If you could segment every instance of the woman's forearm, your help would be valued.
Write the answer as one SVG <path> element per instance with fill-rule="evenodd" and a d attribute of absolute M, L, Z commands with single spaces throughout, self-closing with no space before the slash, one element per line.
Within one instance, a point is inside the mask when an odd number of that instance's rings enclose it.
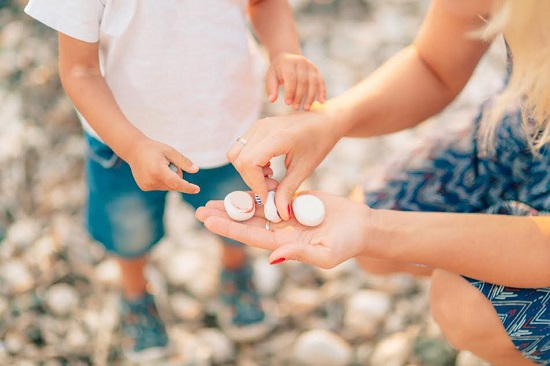
<path fill-rule="evenodd" d="M 442 1 L 434 1 L 413 44 L 406 48 L 390 59 L 359 84 L 345 93 L 327 102 L 325 109 L 330 113 L 337 124 L 341 126 L 345 136 L 360 137 L 376 136 L 401 130 L 414 126 L 444 109 L 460 92 L 469 79 L 489 44 L 469 35 L 471 31 L 478 29 L 483 25 L 481 18 L 474 12 L 468 16 L 457 14 Z"/>
<path fill-rule="evenodd" d="M 369 240 L 365 252 L 387 259 L 392 259 L 404 262 L 424 264 L 434 268 L 440 268 L 492 283 L 518 287 L 550 287 L 550 217 L 519 217 L 499 215 L 479 214 L 409 212 L 384 210 L 374 210 L 373 215 L 373 224 L 370 228 L 368 236 Z"/>
<path fill-rule="evenodd" d="M 432 75 L 425 64 L 419 59 L 415 46 L 409 46 L 389 60 L 370 76 L 345 93 L 327 102 L 326 108 L 333 116 L 336 122 L 345 129 L 345 136 L 354 137 L 366 137 L 377 136 L 398 131 L 412 127 L 441 111 L 454 99 L 455 93 L 447 89 L 437 78 Z"/>

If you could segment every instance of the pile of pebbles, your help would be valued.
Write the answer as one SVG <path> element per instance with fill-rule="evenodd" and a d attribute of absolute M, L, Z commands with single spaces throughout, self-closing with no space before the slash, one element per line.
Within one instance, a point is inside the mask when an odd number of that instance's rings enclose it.
<path fill-rule="evenodd" d="M 82 210 L 84 203 L 83 161 L 84 141 L 71 104 L 63 93 L 57 74 L 56 38 L 53 32 L 24 15 L 21 9 L 27 1 L 0 0 L 0 202 L 0 365 L 128 365 L 120 353 L 117 305 L 119 274 L 113 261 L 88 238 L 83 228 Z M 278 318 L 278 327 L 265 339 L 252 344 L 236 345 L 218 327 L 212 311 L 218 290 L 220 241 L 195 222 L 192 211 L 178 200 L 176 195 L 170 195 L 166 220 L 168 235 L 152 254 L 152 263 L 147 273 L 153 285 L 160 309 L 180 353 L 159 365 L 265 365 L 480 366 L 486 364 L 469 353 L 457 351 L 451 348 L 430 316 L 428 300 L 429 280 L 400 275 L 381 277 L 363 273 L 351 260 L 329 271 L 294 262 L 270 266 L 265 251 L 251 249 L 257 286 L 267 299 L 268 311 Z M 412 40 L 428 4 L 425 0 L 362 1 L 358 0 L 292 0 L 304 53 L 318 64 L 327 81 L 329 96 L 335 96 L 349 88 L 392 54 Z M 434 128 L 421 128 L 370 140 L 343 139 L 304 186 L 347 195 L 374 171 L 382 156 L 394 157 L 404 147 L 413 146 L 413 137 Z M 472 106 L 501 85 L 504 53 L 498 44 L 483 61 L 474 79 L 461 96 L 443 115 L 425 125 L 443 124 L 458 127 L 473 114 Z M 265 106 L 264 115 L 292 113 L 284 104 Z M 274 164 L 276 176 L 282 172 L 280 163 Z"/>

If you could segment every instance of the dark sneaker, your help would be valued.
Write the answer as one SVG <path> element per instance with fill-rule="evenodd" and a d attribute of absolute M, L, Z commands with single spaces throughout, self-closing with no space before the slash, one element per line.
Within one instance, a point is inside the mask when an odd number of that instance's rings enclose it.
<path fill-rule="evenodd" d="M 274 327 L 274 322 L 267 316 L 262 307 L 260 296 L 255 287 L 252 280 L 252 267 L 247 263 L 240 268 L 233 270 L 223 269 L 221 275 L 221 297 L 222 305 L 218 314 L 218 321 L 221 327 L 229 337 L 238 342 L 248 342 L 258 340 L 262 338 L 270 332 Z"/>
<path fill-rule="evenodd" d="M 152 295 L 146 292 L 143 297 L 130 301 L 121 297 L 120 305 L 121 313 L 122 347 L 124 355 L 132 362 L 146 362 L 157 359 L 163 358 L 171 353 L 169 345 L 168 338 L 164 324 L 160 317 Z"/>

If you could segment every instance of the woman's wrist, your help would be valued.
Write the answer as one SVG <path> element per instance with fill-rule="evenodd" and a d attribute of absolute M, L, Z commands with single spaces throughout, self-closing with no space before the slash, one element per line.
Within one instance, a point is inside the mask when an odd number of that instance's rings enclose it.
<path fill-rule="evenodd" d="M 404 228 L 399 224 L 399 220 L 394 216 L 400 212 L 381 209 L 373 209 L 367 207 L 368 211 L 364 216 L 366 219 L 362 231 L 364 234 L 365 242 L 362 255 L 381 259 L 394 260 L 402 260 L 400 250 L 400 239 L 397 237 Z"/>
<path fill-rule="evenodd" d="M 342 117 L 342 112 L 338 106 L 334 101 L 330 100 L 322 104 L 316 101 L 312 104 L 311 111 L 317 113 L 322 113 L 325 117 L 326 122 L 327 120 L 327 125 L 330 136 L 331 137 L 338 141 L 348 133 L 348 128 L 343 121 Z"/>
<path fill-rule="evenodd" d="M 351 135 L 351 132 L 354 128 L 353 123 L 356 118 L 354 116 L 356 112 L 346 103 L 338 97 L 330 100 L 326 103 L 327 107 L 327 111 L 331 116 L 331 120 L 333 121 L 336 132 L 340 138 L 346 137 Z"/>

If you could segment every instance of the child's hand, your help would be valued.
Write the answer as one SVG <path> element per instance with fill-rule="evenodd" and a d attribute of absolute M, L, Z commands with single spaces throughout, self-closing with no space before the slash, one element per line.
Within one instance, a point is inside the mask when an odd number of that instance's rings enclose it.
<path fill-rule="evenodd" d="M 124 155 L 125 159 L 131 167 L 134 178 L 139 187 L 144 191 L 161 190 L 170 190 L 188 193 L 198 193 L 200 189 L 197 185 L 191 184 L 183 179 L 183 171 L 190 173 L 196 173 L 199 168 L 183 155 L 173 148 L 167 145 L 148 138 L 142 138 L 133 142 L 131 148 Z M 170 163 L 178 168 L 176 173 L 170 167 Z"/>
<path fill-rule="evenodd" d="M 324 79 L 316 66 L 302 55 L 283 53 L 273 59 L 266 75 L 266 85 L 269 101 L 272 103 L 277 100 L 279 86 L 284 85 L 284 102 L 288 105 L 292 105 L 295 110 L 298 110 L 301 105 L 304 110 L 309 110 L 316 97 L 321 104 L 326 100 L 326 87 Z"/>

